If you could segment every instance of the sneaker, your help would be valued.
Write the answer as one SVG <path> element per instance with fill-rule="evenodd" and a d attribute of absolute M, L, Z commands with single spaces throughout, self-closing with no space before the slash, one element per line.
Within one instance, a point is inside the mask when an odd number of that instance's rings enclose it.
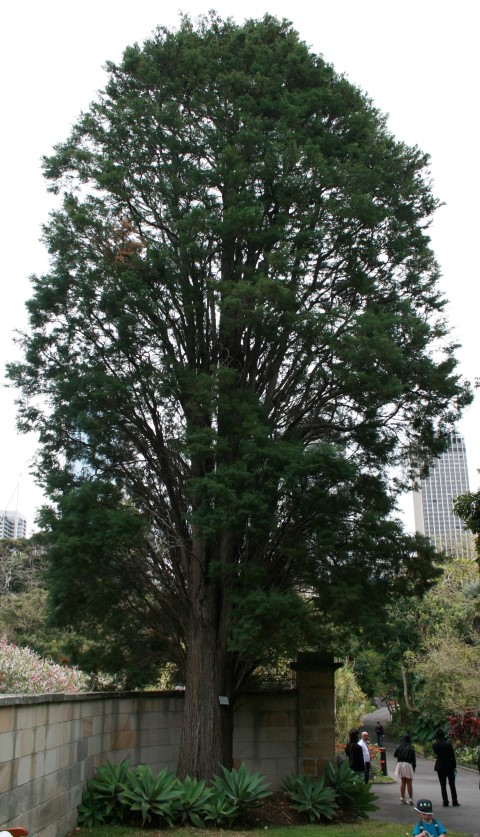
<path fill-rule="evenodd" d="M 460 807 L 460 803 L 458 802 L 453 802 L 452 805 L 454 807 Z"/>
<path fill-rule="evenodd" d="M 406 800 L 402 797 L 400 797 L 400 800 L 401 804 L 407 805 L 405 804 L 407 804 Z"/>
<path fill-rule="evenodd" d="M 414 803 L 412 799 L 409 799 L 408 802 L 409 805 L 413 806 Z"/>

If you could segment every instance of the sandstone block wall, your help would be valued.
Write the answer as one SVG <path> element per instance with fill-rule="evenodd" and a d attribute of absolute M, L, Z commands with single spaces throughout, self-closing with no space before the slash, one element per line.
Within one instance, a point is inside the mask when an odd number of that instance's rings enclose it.
<path fill-rule="evenodd" d="M 154 773 L 165 767 L 174 771 L 177 765 L 184 701 L 183 692 L 145 692 L 147 693 L 19 696 L 0 696 L 0 829 L 24 824 L 32 837 L 63 837 L 76 827 L 77 811 L 86 782 L 99 764 L 127 759 L 132 765 L 149 763 Z M 297 681 L 295 690 L 250 693 L 242 697 L 235 710 L 234 766 L 238 768 L 243 761 L 248 770 L 262 773 L 274 789 L 279 787 L 284 776 L 305 772 L 316 774 L 320 772 L 325 761 L 334 756 L 334 696 L 333 673 L 336 665 L 312 654 L 300 656 L 295 666 Z"/>
<path fill-rule="evenodd" d="M 92 776 L 96 767 L 108 760 L 119 761 L 126 757 L 132 764 L 149 763 L 155 772 L 165 766 L 173 770 L 176 766 L 183 706 L 183 695 L 149 693 L 142 695 L 114 696 L 96 695 L 48 695 L 12 698 L 0 697 L 0 826 L 25 824 L 34 837 L 61 837 L 74 828 L 85 781 Z"/>

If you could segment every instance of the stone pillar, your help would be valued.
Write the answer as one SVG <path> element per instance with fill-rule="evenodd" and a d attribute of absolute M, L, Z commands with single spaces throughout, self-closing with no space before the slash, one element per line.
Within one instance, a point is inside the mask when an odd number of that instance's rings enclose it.
<path fill-rule="evenodd" d="M 341 667 L 341 663 L 334 663 L 332 655 L 315 652 L 300 652 L 296 662 L 290 664 L 296 673 L 296 683 L 298 695 L 298 719 L 297 723 L 298 733 L 298 774 L 322 775 L 325 762 L 333 759 L 335 755 L 335 700 L 334 673 L 337 668 Z"/>

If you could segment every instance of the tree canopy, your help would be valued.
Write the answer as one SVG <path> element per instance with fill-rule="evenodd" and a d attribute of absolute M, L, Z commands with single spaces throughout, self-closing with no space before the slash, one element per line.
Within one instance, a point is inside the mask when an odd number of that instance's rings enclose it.
<path fill-rule="evenodd" d="M 373 634 L 360 631 L 345 642 L 345 648 L 352 660 L 361 687 L 371 695 L 387 696 L 401 708 L 394 716 L 394 728 L 397 733 L 411 731 L 418 741 L 431 742 L 436 726 L 445 724 L 449 716 L 470 711 L 479 713 L 480 619 L 480 580 L 477 562 L 469 558 L 446 557 L 440 576 L 422 599 L 401 596 L 387 607 L 382 630 Z"/>
<path fill-rule="evenodd" d="M 474 535 L 475 548 L 478 556 L 477 561 L 480 561 L 480 491 L 475 492 L 469 492 L 456 498 L 454 502 L 454 510 L 456 515 L 463 521 L 465 525 Z"/>
<path fill-rule="evenodd" d="M 193 23 L 185 17 L 176 32 L 159 27 L 147 42 L 127 48 L 120 64 L 109 63 L 107 86 L 44 164 L 46 177 L 61 200 L 43 234 L 52 259 L 48 273 L 33 279 L 29 332 L 23 338 L 25 361 L 10 367 L 10 376 L 20 388 L 19 426 L 39 431 L 38 475 L 53 503 L 42 519 L 51 533 L 50 574 L 52 605 L 58 619 L 82 621 L 111 642 L 120 633 L 127 649 L 137 641 L 134 657 L 151 677 L 150 661 L 173 660 L 185 674 L 185 715 L 179 772 L 206 776 L 231 760 L 232 710 L 236 695 L 258 663 L 301 644 L 318 643 L 323 625 L 372 619 L 394 592 L 421 591 L 435 578 L 431 548 L 420 539 L 407 538 L 393 515 L 395 494 L 422 462 L 440 452 L 469 394 L 458 378 L 427 230 L 437 204 L 429 182 L 427 156 L 391 137 L 384 118 L 362 93 L 306 47 L 289 23 L 269 17 L 240 25 L 213 15 Z M 390 481 L 391 469 L 401 466 L 403 476 Z"/>

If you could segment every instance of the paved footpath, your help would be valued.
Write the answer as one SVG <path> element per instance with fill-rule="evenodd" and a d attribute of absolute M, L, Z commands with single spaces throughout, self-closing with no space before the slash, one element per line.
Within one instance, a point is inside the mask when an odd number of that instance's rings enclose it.
<path fill-rule="evenodd" d="M 434 816 L 438 817 L 448 831 L 460 831 L 475 837 L 480 837 L 480 803 L 479 772 L 458 767 L 456 785 L 460 807 L 443 807 L 439 782 L 433 767 L 434 761 L 417 755 L 417 765 L 413 785 L 414 802 L 421 798 L 427 798 L 432 801 Z M 404 837 L 413 827 L 419 817 L 412 806 L 400 804 L 399 781 L 395 776 L 396 759 L 392 758 L 396 743 L 386 736 L 384 743 L 387 754 L 387 771 L 389 776 L 395 780 L 395 784 L 374 784 L 373 789 L 378 798 L 377 802 L 379 810 L 369 814 L 370 819 L 398 823 L 406 826 L 404 832 L 399 832 L 399 837 Z M 372 743 L 376 743 L 374 728 L 378 719 L 383 723 L 388 719 L 388 710 L 380 709 L 363 717 L 363 726 L 369 733 Z"/>

